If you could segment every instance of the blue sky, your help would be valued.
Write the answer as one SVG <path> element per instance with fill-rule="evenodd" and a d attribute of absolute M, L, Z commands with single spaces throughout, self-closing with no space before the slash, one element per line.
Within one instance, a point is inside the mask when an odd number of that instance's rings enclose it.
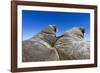
<path fill-rule="evenodd" d="M 84 27 L 86 29 L 85 40 L 89 41 L 90 39 L 90 14 L 88 13 L 83 13 L 67 12 L 59 12 L 43 11 L 39 11 L 27 10 L 23 10 L 22 13 L 22 22 L 23 40 L 29 39 L 30 38 L 35 35 L 35 34 L 39 32 L 50 24 L 53 24 L 57 26 L 58 30 L 58 32 L 56 34 L 57 36 L 62 35 L 65 31 L 70 29 L 74 27 Z"/>

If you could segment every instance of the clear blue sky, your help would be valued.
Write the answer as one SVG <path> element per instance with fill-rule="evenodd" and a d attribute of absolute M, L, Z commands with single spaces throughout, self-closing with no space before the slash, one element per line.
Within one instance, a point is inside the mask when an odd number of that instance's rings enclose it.
<path fill-rule="evenodd" d="M 71 29 L 73 27 L 84 27 L 86 29 L 85 40 L 88 40 L 89 42 L 90 34 L 90 14 L 88 13 L 83 13 L 67 12 L 59 12 L 43 11 L 35 11 L 27 10 L 23 10 L 22 13 L 22 22 L 23 36 L 23 40 L 29 39 L 30 38 L 35 35 L 35 34 L 39 32 L 50 24 L 54 24 L 56 25 L 58 29 L 57 36 L 61 35 L 67 30 Z"/>

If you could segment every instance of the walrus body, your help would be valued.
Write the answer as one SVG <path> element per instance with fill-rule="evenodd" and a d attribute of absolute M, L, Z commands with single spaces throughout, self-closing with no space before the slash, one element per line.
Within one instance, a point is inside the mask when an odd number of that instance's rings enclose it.
<path fill-rule="evenodd" d="M 89 49 L 84 41 L 84 33 L 85 31 L 81 28 L 72 28 L 72 29 L 66 32 L 60 37 L 58 39 L 55 44 L 55 48 L 56 48 L 59 55 L 60 60 L 74 60 L 85 59 L 89 59 L 90 57 L 90 53 Z"/>
<path fill-rule="evenodd" d="M 56 31 L 56 27 L 51 25 L 49 25 L 49 26 L 33 37 L 31 39 L 23 41 L 22 46 L 23 50 L 22 48 L 22 61 L 25 62 L 41 61 L 50 61 L 59 60 L 59 57 L 57 52 L 55 48 L 53 48 L 53 46 L 56 40 L 56 34 L 55 36 Z"/>

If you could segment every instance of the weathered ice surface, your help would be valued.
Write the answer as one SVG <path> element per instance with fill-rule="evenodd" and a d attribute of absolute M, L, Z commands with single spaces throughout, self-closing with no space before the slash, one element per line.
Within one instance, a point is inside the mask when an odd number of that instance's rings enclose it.
<path fill-rule="evenodd" d="M 72 60 L 85 59 L 89 59 L 90 57 L 90 50 L 88 45 L 87 47 L 87 45 L 84 41 L 84 37 L 85 29 L 81 28 L 72 28 L 72 29 L 64 33 L 62 36 L 58 37 L 58 39 L 55 44 L 54 46 L 56 49 L 59 55 L 60 60 Z"/>
<path fill-rule="evenodd" d="M 56 41 L 56 33 L 55 35 L 56 31 L 56 26 L 52 25 L 50 25 L 36 35 L 30 39 L 28 40 L 23 41 L 22 44 L 22 61 L 25 62 L 40 61 L 50 61 L 59 60 L 59 57 L 57 52 L 55 48 L 53 48 L 54 44 Z"/>

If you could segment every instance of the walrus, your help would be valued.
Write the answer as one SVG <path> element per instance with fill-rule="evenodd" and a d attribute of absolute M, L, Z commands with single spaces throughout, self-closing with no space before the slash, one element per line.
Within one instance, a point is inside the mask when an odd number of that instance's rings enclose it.
<path fill-rule="evenodd" d="M 54 61 L 59 60 L 59 57 L 57 52 L 55 48 L 53 48 L 54 44 L 56 40 L 56 33 L 55 35 L 56 31 L 56 28 L 57 30 L 56 26 L 52 25 L 50 25 L 44 29 L 40 32 L 31 38 L 27 40 L 24 40 L 22 43 L 22 62 L 27 62 L 42 61 Z"/>
<path fill-rule="evenodd" d="M 54 46 L 56 48 L 59 55 L 59 59 L 62 60 L 76 60 L 85 59 L 89 59 L 90 57 L 90 52 L 89 47 L 87 47 L 86 43 L 84 41 L 84 37 L 85 29 L 80 27 L 78 28 L 79 27 L 75 27 L 65 32 L 63 35 L 59 36 L 57 41 L 56 42 Z"/>

